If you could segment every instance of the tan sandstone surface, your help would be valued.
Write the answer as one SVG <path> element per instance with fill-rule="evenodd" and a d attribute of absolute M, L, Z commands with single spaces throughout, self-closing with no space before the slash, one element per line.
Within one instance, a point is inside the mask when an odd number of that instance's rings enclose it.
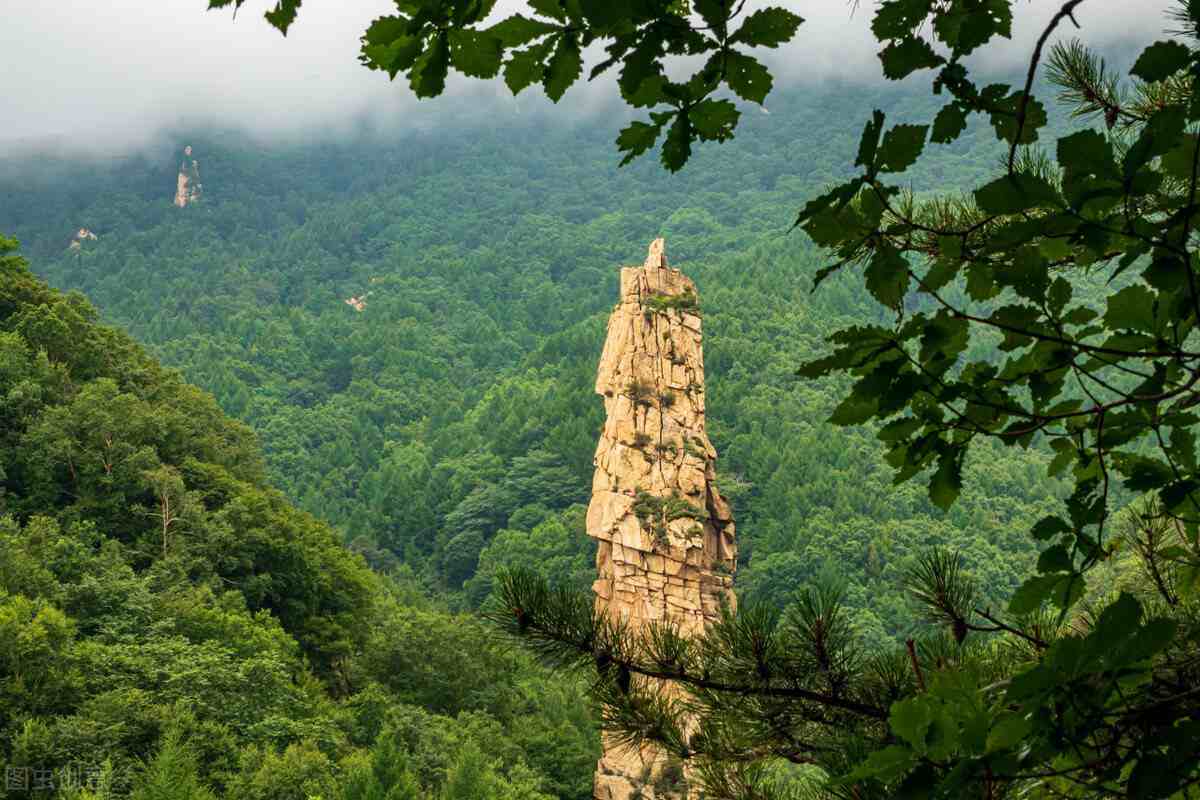
<path fill-rule="evenodd" d="M 610 318 L 595 389 L 604 399 L 607 419 L 596 450 L 593 489 L 587 517 L 588 535 L 598 540 L 596 606 L 635 625 L 658 621 L 673 621 L 685 634 L 699 631 L 718 614 L 723 601 L 733 606 L 732 577 L 737 562 L 733 515 L 715 486 L 715 451 L 707 436 L 701 320 L 694 283 L 679 271 L 668 267 L 661 238 L 652 242 L 645 265 L 621 270 L 621 298 Z M 596 772 L 594 795 L 597 800 L 655 800 L 688 796 L 677 765 L 672 767 L 664 756 L 652 750 L 632 751 L 607 741 Z"/>

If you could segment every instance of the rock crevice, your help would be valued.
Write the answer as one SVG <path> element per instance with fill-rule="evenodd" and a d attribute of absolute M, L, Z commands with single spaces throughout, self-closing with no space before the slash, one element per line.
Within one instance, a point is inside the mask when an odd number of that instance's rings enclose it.
<path fill-rule="evenodd" d="M 595 387 L 604 400 L 607 418 L 596 449 L 593 488 L 587 518 L 588 535 L 598 540 L 596 607 L 635 626 L 670 621 L 686 635 L 697 633 L 718 616 L 722 602 L 733 606 L 732 577 L 737 562 L 733 514 L 714 483 L 716 453 L 706 433 L 702 325 L 694 282 L 667 264 L 662 238 L 652 243 L 644 266 L 622 268 L 620 301 L 611 314 Z M 596 800 L 687 797 L 685 772 L 651 749 L 631 752 L 606 740 L 594 783 Z"/>

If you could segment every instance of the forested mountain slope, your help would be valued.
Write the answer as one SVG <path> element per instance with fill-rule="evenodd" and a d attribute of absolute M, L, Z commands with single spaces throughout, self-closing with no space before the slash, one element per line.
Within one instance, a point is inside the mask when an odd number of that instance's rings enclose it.
<path fill-rule="evenodd" d="M 0 797 L 144 798 L 270 800 L 420 800 L 539 800 L 589 797 L 598 733 L 571 680 L 550 676 L 521 654 L 499 647 L 475 619 L 448 614 L 403 585 L 372 573 L 326 524 L 295 508 L 264 480 L 263 461 L 250 430 L 224 416 L 212 398 L 160 366 L 125 334 L 97 323 L 95 310 L 78 295 L 62 295 L 31 275 L 9 239 L 0 238 L 0 637 L 0 765 L 6 770 Z"/>
<path fill-rule="evenodd" d="M 204 202 L 181 210 L 171 205 L 175 162 L 171 155 L 34 177 L 11 166 L 0 196 L 0 226 L 25 240 L 52 284 L 84 291 L 103 311 L 260 435 L 271 480 L 306 510 L 327 521 L 383 572 L 408 564 L 432 590 L 465 607 L 482 602 L 496 567 L 520 561 L 586 584 L 592 567 L 579 504 L 586 501 L 601 406 L 591 389 L 606 314 L 616 298 L 617 266 L 639 260 L 649 239 L 665 235 L 670 256 L 699 286 L 705 315 L 710 421 L 723 491 L 735 505 L 742 555 L 738 583 L 743 599 L 782 602 L 798 583 L 823 572 L 846 576 L 861 631 L 877 640 L 902 634 L 907 616 L 895 578 L 918 551 L 935 543 L 960 548 L 995 600 L 1010 593 L 1032 553 L 1024 531 L 1057 504 L 1061 488 L 1045 479 L 1043 453 L 994 451 L 970 464 L 964 495 L 948 515 L 937 510 L 915 482 L 895 489 L 871 430 L 839 430 L 825 423 L 837 397 L 832 386 L 795 379 L 796 365 L 823 352 L 825 333 L 882 313 L 873 302 L 834 279 L 809 293 L 820 259 L 802 234 L 788 232 L 797 205 L 850 168 L 861 121 L 873 106 L 930 117 L 936 108 L 931 98 L 836 86 L 772 94 L 771 113 L 748 115 L 735 142 L 702 151 L 687 170 L 673 177 L 649 161 L 616 171 L 610 119 L 593 117 L 570 129 L 549 129 L 537 116 L 499 115 L 496 126 L 298 147 L 268 146 L 188 132 L 204 177 Z M 949 190 L 975 184 L 994 159 L 993 132 L 974 130 L 919 176 L 918 190 Z M 84 224 L 100 237 L 77 252 L 65 250 L 68 236 Z M 363 298 L 360 312 L 345 299 Z"/>

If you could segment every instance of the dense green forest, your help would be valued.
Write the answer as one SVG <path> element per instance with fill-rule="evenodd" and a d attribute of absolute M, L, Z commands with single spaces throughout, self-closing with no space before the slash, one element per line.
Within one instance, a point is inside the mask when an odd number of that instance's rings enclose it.
<path fill-rule="evenodd" d="M 798 13 L 730 0 L 535 0 L 500 10 L 492 0 L 399 0 L 363 32 L 358 63 L 409 87 L 404 117 L 370 111 L 303 139 L 264 132 L 288 115 L 264 102 L 258 133 L 215 126 L 221 104 L 192 103 L 146 147 L 98 156 L 53 149 L 41 119 L 0 164 L 0 800 L 650 800 L 681 795 L 739 800 L 1189 797 L 1200 783 L 1200 477 L 1197 473 L 1200 301 L 1200 0 L 1175 1 L 1163 35 L 1104 32 L 1071 0 L 1022 16 L 1009 0 L 878 0 L 868 21 L 885 84 L 804 79 Z M 660 257 L 664 237 L 670 260 L 700 287 L 673 297 L 663 271 L 644 271 L 628 332 L 649 345 L 603 394 L 644 417 L 629 446 L 603 419 L 592 381 L 621 266 Z M 700 316 L 707 336 L 706 383 L 678 379 L 677 322 L 697 349 Z M 642 451 L 663 482 L 624 484 L 607 471 L 611 454 Z M 675 484 L 707 502 L 692 506 L 662 474 L 668 451 L 693 465 L 703 442 L 704 478 Z M 269 0 L 262 22 L 286 36 L 301 0 Z M 681 449 L 663 439 L 684 384 L 689 408 Z M 588 535 L 610 499 L 621 523 L 598 551 Z M 513 101 L 462 89 L 464 77 L 493 83 Z M 244 0 L 208 0 L 209 10 L 237 12 Z M 727 509 L 737 517 L 736 574 Z M 602 88 L 564 94 L 584 77 Z"/>
<path fill-rule="evenodd" d="M 798 380 L 796 365 L 823 352 L 828 332 L 882 314 L 871 299 L 836 277 L 811 292 L 821 255 L 791 224 L 796 202 L 846 174 L 862 109 L 878 105 L 920 116 L 935 107 L 919 94 L 841 86 L 779 92 L 768 113 L 746 118 L 737 142 L 698 152 L 691 169 L 672 177 L 648 162 L 617 171 L 605 125 L 545 126 L 538 115 L 502 117 L 503 125 L 301 146 L 258 144 L 219 132 L 191 132 L 152 153 L 103 164 L 47 159 L 0 163 L 0 229 L 18 237 L 38 276 L 90 299 L 49 290 L 9 255 L 0 287 L 0 411 L 3 415 L 0 625 L 22 654 L 0 665 L 0 741 L 7 764 L 94 768 L 118 796 L 163 797 L 163 786 L 191 785 L 189 797 L 588 798 L 598 736 L 573 679 L 546 673 L 489 638 L 474 617 L 501 568 L 521 564 L 587 587 L 594 569 L 583 522 L 602 407 L 591 386 L 620 265 L 639 261 L 650 238 L 665 235 L 671 261 L 698 281 L 705 318 L 710 430 L 719 454 L 720 485 L 737 513 L 741 556 L 736 586 L 744 603 L 786 604 L 797 586 L 818 576 L 844 579 L 857 633 L 878 645 L 908 636 L 913 615 L 898 578 L 931 545 L 958 549 L 993 603 L 1006 599 L 1037 556 L 1026 530 L 1061 504 L 1066 488 L 1045 478 L 1045 452 L 985 449 L 970 462 L 961 501 L 943 514 L 916 483 L 895 487 L 872 429 L 838 429 L 825 423 L 845 384 Z M 918 191 L 955 191 L 991 168 L 990 130 L 972 131 L 914 178 Z M 173 207 L 177 148 L 192 144 L 205 186 L 202 203 Z M 68 250 L 80 226 L 98 236 Z"/>
<path fill-rule="evenodd" d="M 30 273 L 9 239 L 0 239 L 0 631 L 0 758 L 5 766 L 4 797 L 211 798 L 393 800 L 425 798 L 532 800 L 589 797 L 597 730 L 572 681 L 546 673 L 520 653 L 501 646 L 476 621 L 428 600 L 408 581 L 376 575 L 340 542 L 331 527 L 293 506 L 266 482 L 263 460 L 251 430 L 223 415 L 213 399 L 152 359 L 124 333 L 97 323 L 95 310 L 79 294 L 61 295 Z"/>
<path fill-rule="evenodd" d="M 36 256 L 37 270 L 58 287 L 82 290 L 101 310 L 260 434 L 271 481 L 302 508 L 329 522 L 381 572 L 410 568 L 427 591 L 462 609 L 478 607 L 500 565 L 536 562 L 586 585 L 591 559 L 578 505 L 586 502 L 601 405 L 590 389 L 619 265 L 638 261 L 651 237 L 665 235 L 672 262 L 697 280 L 705 309 L 711 431 L 719 452 L 722 489 L 733 499 L 741 536 L 740 592 L 748 600 L 782 601 L 797 583 L 826 572 L 848 577 L 864 634 L 879 641 L 901 635 L 908 615 L 894 578 L 924 546 L 945 544 L 960 548 L 996 598 L 1007 596 L 1032 555 L 1023 531 L 1055 506 L 1060 489 L 1044 480 L 1044 459 L 1037 451 L 976 459 L 962 501 L 947 515 L 935 509 L 918 486 L 894 487 L 871 430 L 837 430 L 824 423 L 837 397 L 831 386 L 796 380 L 795 366 L 822 352 L 824 335 L 850 321 L 875 318 L 881 310 L 843 281 L 809 292 L 822 258 L 800 233 L 788 233 L 795 203 L 843 175 L 852 158 L 860 109 L 879 105 L 919 116 L 935 106 L 920 95 L 840 86 L 778 94 L 769 113 L 750 116 L 738 141 L 698 153 L 696 168 L 671 177 L 650 163 L 614 170 L 609 131 L 588 121 L 554 129 L 512 114 L 501 127 L 295 147 L 227 143 L 229 138 L 187 134 L 201 165 L 206 200 L 183 210 L 170 205 L 175 158 L 140 157 L 112 166 L 17 175 L 0 196 L 0 220 Z M 919 189 L 946 190 L 969 185 L 991 167 L 988 129 L 961 140 L 917 179 Z M 65 249 L 70 233 L 84 225 L 99 235 L 78 253 Z M 359 313 L 343 301 L 362 296 L 366 307 Z"/>

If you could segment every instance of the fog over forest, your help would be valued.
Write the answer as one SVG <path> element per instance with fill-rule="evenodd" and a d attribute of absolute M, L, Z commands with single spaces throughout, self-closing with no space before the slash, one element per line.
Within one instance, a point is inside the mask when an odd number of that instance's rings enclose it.
<path fill-rule="evenodd" d="M 1200 770 L 1200 0 L 244 0 L 105 0 L 9 0 L 0 37 L 0 800 L 1195 800 Z"/>
<path fill-rule="evenodd" d="M 244 130 L 255 136 L 315 140 L 368 128 L 387 134 L 409 127 L 476 122 L 493 113 L 536 113 L 545 104 L 529 94 L 514 100 L 500 81 L 480 82 L 453 76 L 446 96 L 417 105 L 402 77 L 393 84 L 381 73 L 367 71 L 358 63 L 359 37 L 371 20 L 394 9 L 386 0 L 309 0 L 286 39 L 262 20 L 265 0 L 250 0 L 239 10 L 204 11 L 205 0 L 58 0 L 30 4 L 19 14 L 8 14 L 0 31 L 0 48 L 8 61 L 0 103 L 0 157 L 49 146 L 73 152 L 112 155 L 153 144 L 165 129 L 180 132 L 196 127 Z M 777 85 L 878 79 L 877 46 L 869 31 L 871 4 L 849 0 L 792 0 L 782 3 L 806 19 L 796 39 L 778 51 L 764 51 L 763 58 L 776 72 Z M 1090 43 L 1106 48 L 1139 41 L 1160 34 L 1169 0 L 1092 0 L 1076 12 Z M 1018 0 L 1013 44 L 989 48 L 982 66 L 1002 72 L 1018 67 L 1032 33 L 1042 27 L 1057 5 L 1046 0 Z M 616 102 L 610 74 L 593 84 L 574 87 L 563 100 L 567 113 L 553 115 L 553 125 L 574 118 L 590 119 Z M 497 17 L 519 5 L 513 0 L 501 0 L 494 13 Z M 1070 36 L 1074 29 L 1064 24 L 1059 35 Z"/>

